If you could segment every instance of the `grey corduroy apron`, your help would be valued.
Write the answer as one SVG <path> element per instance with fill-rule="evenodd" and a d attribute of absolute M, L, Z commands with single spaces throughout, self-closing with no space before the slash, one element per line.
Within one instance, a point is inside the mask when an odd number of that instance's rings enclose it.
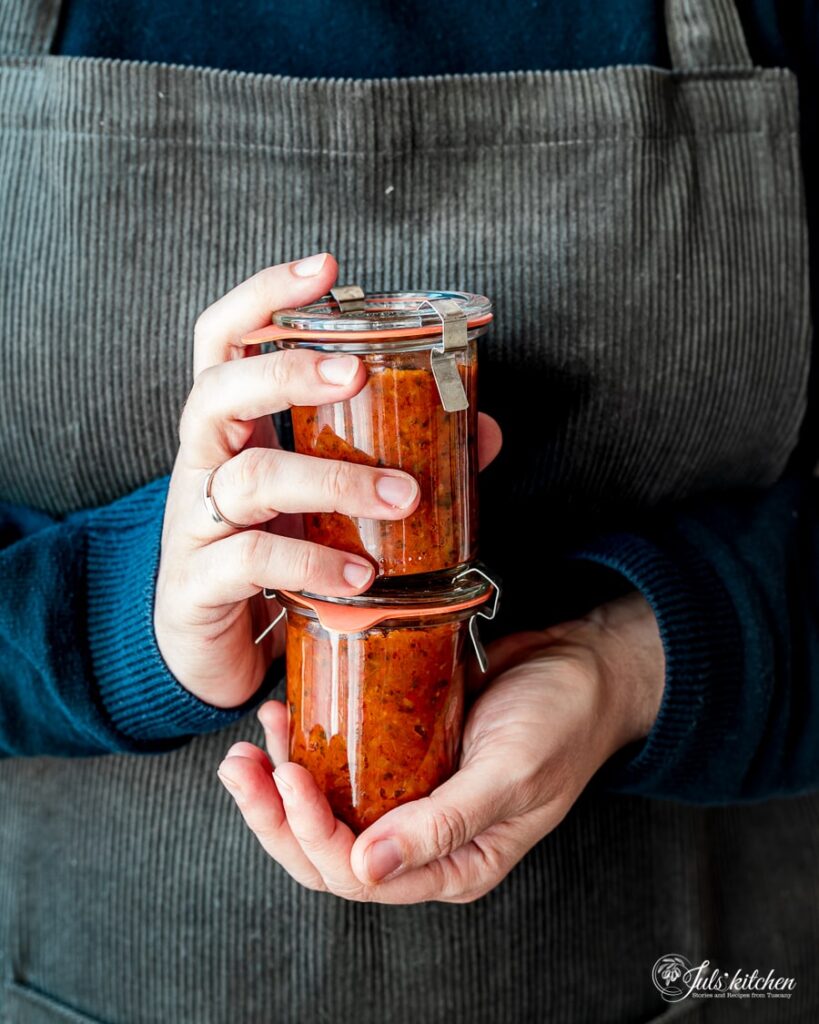
<path fill-rule="evenodd" d="M 0 0 L 0 496 L 58 512 L 109 500 L 171 468 L 180 408 L 190 384 L 192 322 L 200 310 L 259 267 L 327 248 L 339 257 L 343 277 L 372 289 L 448 287 L 483 291 L 497 304 L 497 320 L 482 355 L 482 404 L 501 419 L 507 442 L 482 499 L 482 550 L 507 582 L 503 632 L 538 622 L 543 586 L 532 587 L 533 572 L 573 536 L 663 502 L 713 488 L 766 485 L 780 476 L 804 415 L 810 339 L 795 81 L 787 71 L 753 69 L 731 0 L 668 0 L 667 30 L 674 71 L 630 66 L 575 73 L 527 72 L 366 81 L 287 79 L 198 68 L 49 55 L 60 0 Z M 215 779 L 215 766 L 232 740 L 259 736 L 252 719 L 165 756 L 18 760 L 0 765 L 0 1019 L 13 1022 L 264 1024 L 275 1022 L 620 1022 L 659 1019 L 664 1009 L 649 974 L 662 953 L 791 975 L 799 985 L 791 1003 L 681 1005 L 686 1020 L 819 1020 L 815 955 L 819 939 L 819 800 L 809 797 L 740 809 L 703 810 L 635 799 L 588 795 L 494 892 L 472 906 L 367 907 L 303 890 L 261 852 Z M 531 532 L 524 560 L 518 541 Z"/>

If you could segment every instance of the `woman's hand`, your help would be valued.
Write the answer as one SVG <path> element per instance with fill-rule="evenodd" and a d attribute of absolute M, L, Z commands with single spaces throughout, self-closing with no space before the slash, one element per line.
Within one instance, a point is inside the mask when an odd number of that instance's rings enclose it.
<path fill-rule="evenodd" d="M 265 850 L 302 884 L 350 899 L 402 904 L 431 900 L 466 903 L 492 890 L 529 849 L 559 824 L 597 769 L 622 746 L 646 736 L 657 715 L 663 686 L 664 656 L 655 617 L 641 595 L 633 594 L 605 605 L 584 619 L 540 633 L 516 634 L 490 646 L 490 680 L 467 716 L 460 769 L 428 797 L 394 808 L 356 838 L 345 824 L 334 818 L 326 800 L 305 768 L 288 762 L 286 708 L 278 702 L 267 702 L 258 713 L 265 731 L 268 754 L 246 742 L 233 745 L 218 773 Z"/>
<path fill-rule="evenodd" d="M 398 520 L 414 512 L 420 490 L 414 478 L 399 470 L 379 469 L 281 451 L 270 416 L 293 405 L 319 405 L 351 398 L 366 384 L 367 372 L 358 357 L 297 350 L 264 353 L 243 347 L 242 336 L 269 323 L 273 310 L 312 302 L 328 291 L 337 277 L 337 262 L 327 253 L 263 270 L 217 301 L 197 320 L 194 343 L 194 383 L 180 422 L 180 448 L 172 473 L 165 513 L 154 615 L 155 634 L 164 660 L 181 684 L 204 701 L 219 707 L 234 707 L 249 699 L 258 688 L 271 661 L 281 648 L 281 630 L 257 646 L 252 642 L 278 612 L 280 606 L 261 597 L 262 588 L 305 589 L 334 597 L 363 593 L 373 580 L 373 568 L 368 559 L 301 540 L 301 512 L 332 511 L 374 519 Z M 490 417 L 479 417 L 479 454 L 485 465 L 500 449 L 500 430 Z M 247 529 L 212 521 L 202 500 L 203 485 L 213 467 L 220 467 L 212 480 L 212 493 L 221 515 Z"/>

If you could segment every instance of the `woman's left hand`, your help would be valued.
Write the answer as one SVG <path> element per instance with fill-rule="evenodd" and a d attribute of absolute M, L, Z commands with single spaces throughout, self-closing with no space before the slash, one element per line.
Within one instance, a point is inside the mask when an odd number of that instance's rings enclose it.
<path fill-rule="evenodd" d="M 528 850 L 560 823 L 598 768 L 621 747 L 646 735 L 656 717 L 663 688 L 664 656 L 655 617 L 641 595 L 633 594 L 600 607 L 586 618 L 538 633 L 521 633 L 502 639 L 490 647 L 490 680 L 467 715 L 459 770 L 429 796 L 391 810 L 357 837 L 334 814 L 306 769 L 288 761 L 286 709 L 280 702 L 267 702 L 259 711 L 269 754 L 246 742 L 232 746 L 218 773 L 265 850 L 301 884 L 354 900 L 401 904 L 425 901 L 470 902 L 492 890 Z"/>

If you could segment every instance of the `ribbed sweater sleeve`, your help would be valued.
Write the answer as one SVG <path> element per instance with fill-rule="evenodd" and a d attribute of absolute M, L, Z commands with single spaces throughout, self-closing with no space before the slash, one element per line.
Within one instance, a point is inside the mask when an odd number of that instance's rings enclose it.
<path fill-rule="evenodd" d="M 154 482 L 108 506 L 78 513 L 60 522 L 20 507 L 0 506 L 0 755 L 87 755 L 118 751 L 158 751 L 175 746 L 191 735 L 222 728 L 244 714 L 253 701 L 237 709 L 221 710 L 204 703 L 185 690 L 169 672 L 158 649 L 153 628 L 153 605 L 167 478 Z"/>
<path fill-rule="evenodd" d="M 767 491 L 698 502 L 653 518 L 649 527 L 599 538 L 574 555 L 616 571 L 642 592 L 656 614 L 666 657 L 665 689 L 657 722 L 644 742 L 622 752 L 607 765 L 597 781 L 617 791 L 710 804 L 767 798 L 819 788 L 819 481 L 790 478 Z"/>

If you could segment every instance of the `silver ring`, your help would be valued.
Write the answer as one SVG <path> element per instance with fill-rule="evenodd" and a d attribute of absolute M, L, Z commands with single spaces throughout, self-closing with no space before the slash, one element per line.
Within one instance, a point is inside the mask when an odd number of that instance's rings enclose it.
<path fill-rule="evenodd" d="M 242 530 L 248 528 L 244 525 L 235 523 L 227 518 L 220 512 L 212 493 L 212 483 L 215 475 L 220 466 L 218 465 L 211 469 L 204 480 L 202 496 L 205 508 L 213 521 L 218 524 L 222 523 L 236 530 Z"/>

